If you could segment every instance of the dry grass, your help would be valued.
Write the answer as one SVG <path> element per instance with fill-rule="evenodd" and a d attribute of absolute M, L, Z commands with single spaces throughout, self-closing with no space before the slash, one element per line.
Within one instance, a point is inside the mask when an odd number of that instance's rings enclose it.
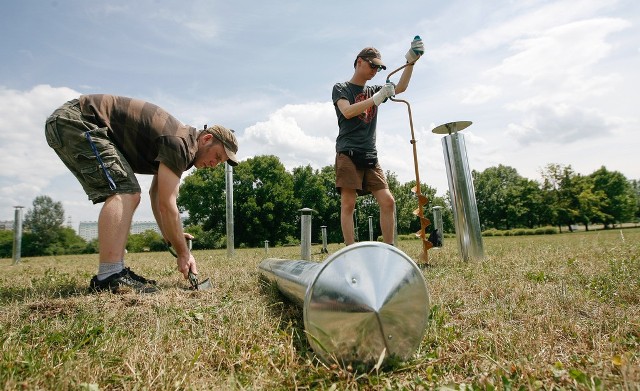
<path fill-rule="evenodd" d="M 274 287 L 260 281 L 257 265 L 265 258 L 300 259 L 299 248 L 254 249 L 239 249 L 229 261 L 225 251 L 197 251 L 201 274 L 212 278 L 213 291 L 193 292 L 185 290 L 187 284 L 174 270 L 174 260 L 169 253 L 129 254 L 127 262 L 136 272 L 158 280 L 164 291 L 154 295 L 91 294 L 85 290 L 97 264 L 96 256 L 25 258 L 15 267 L 9 259 L 0 260 L 0 384 L 6 389 L 420 389 L 447 387 L 458 389 L 609 389 L 640 390 L 640 228 L 544 236 L 485 238 L 485 261 L 460 262 L 455 241 L 447 238 L 444 249 L 429 252 L 434 266 L 424 269 L 431 296 L 431 318 L 423 342 L 412 360 L 369 372 L 323 365 L 315 358 L 305 339 L 301 308 L 287 302 Z M 419 242 L 403 241 L 399 245 L 409 256 L 418 256 Z M 316 247 L 315 260 L 325 259 Z"/>

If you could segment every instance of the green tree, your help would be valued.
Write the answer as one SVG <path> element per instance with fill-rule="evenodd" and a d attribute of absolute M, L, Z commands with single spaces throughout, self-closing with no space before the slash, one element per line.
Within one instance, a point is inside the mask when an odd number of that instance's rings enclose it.
<path fill-rule="evenodd" d="M 630 182 L 630 186 L 631 186 L 635 195 L 636 208 L 635 217 L 636 222 L 640 222 L 640 180 L 631 180 Z"/>
<path fill-rule="evenodd" d="M 294 195 L 292 175 L 288 173 L 277 157 L 268 155 L 247 159 L 234 168 L 234 229 L 235 246 L 259 247 L 267 239 L 273 244 L 281 244 L 295 239 L 296 233 L 295 219 L 298 214 L 297 207 L 299 203 L 295 200 Z M 224 239 L 226 230 L 225 170 L 217 168 L 197 170 L 186 178 L 181 187 L 178 204 L 182 211 L 188 211 L 187 224 L 202 225 L 204 232 L 214 232 L 215 236 L 209 240 L 218 241 Z"/>
<path fill-rule="evenodd" d="M 574 172 L 570 165 L 566 166 L 558 164 L 548 164 L 542 172 L 543 182 L 544 199 L 550 210 L 549 219 L 552 224 L 558 226 L 560 230 L 563 225 L 567 226 L 569 231 L 573 231 L 572 225 L 581 220 L 580 213 L 580 208 L 579 195 L 581 191 L 579 176 Z"/>
<path fill-rule="evenodd" d="M 340 207 L 341 209 L 340 195 L 335 186 L 335 167 L 331 165 L 322 168 L 317 174 L 321 183 L 326 196 L 325 198 L 326 206 L 318 211 L 318 215 L 314 218 L 319 224 L 327 227 L 327 241 L 330 243 L 342 243 L 343 239 L 340 220 Z"/>
<path fill-rule="evenodd" d="M 297 167 L 293 169 L 293 180 L 294 198 L 296 201 L 295 207 L 299 209 L 302 208 L 310 208 L 314 210 L 312 221 L 312 241 L 321 242 L 322 236 L 321 226 L 327 225 L 327 220 L 330 219 L 335 212 L 336 203 L 335 197 L 336 191 L 329 189 L 325 186 L 325 179 L 320 170 L 314 170 L 308 165 L 303 167 Z M 299 219 L 297 221 L 299 225 Z M 335 187 L 335 185 L 330 186 Z"/>
<path fill-rule="evenodd" d="M 519 227 L 527 227 L 531 228 L 540 224 L 541 220 L 540 212 L 542 201 L 542 193 L 537 182 L 529 180 L 519 175 L 514 167 L 500 165 L 496 167 L 490 167 L 482 172 L 472 171 L 479 217 L 482 225 L 487 228 L 508 229 Z"/>
<path fill-rule="evenodd" d="M 11 258 L 13 255 L 13 251 L 14 231 L 12 230 L 0 230 L 0 258 Z"/>
<path fill-rule="evenodd" d="M 141 233 L 135 234 L 130 235 L 128 239 L 127 246 L 127 250 L 130 252 L 137 252 L 150 251 L 154 252 L 166 250 L 166 245 L 163 239 L 161 234 L 151 228 Z"/>
<path fill-rule="evenodd" d="M 602 208 L 602 216 L 604 217 L 601 222 L 604 224 L 605 228 L 609 228 L 612 224 L 632 221 L 636 212 L 637 204 L 637 200 L 632 185 L 622 173 L 615 171 L 609 171 L 603 166 L 590 175 L 594 183 L 594 189 L 596 192 L 600 191 L 606 195 L 607 202 L 603 203 Z"/>
<path fill-rule="evenodd" d="M 28 210 L 25 215 L 24 225 L 25 231 L 29 231 L 31 238 L 27 242 L 29 246 L 23 246 L 23 254 L 27 256 L 40 255 L 51 255 L 55 253 L 58 245 L 55 243 L 61 240 L 64 218 L 64 211 L 62 203 L 53 201 L 49 196 L 37 196 L 32 203 L 33 207 Z"/>
<path fill-rule="evenodd" d="M 589 225 L 594 222 L 601 222 L 606 220 L 606 215 L 603 211 L 603 208 L 607 201 L 606 194 L 600 190 L 596 190 L 593 178 L 589 176 L 577 176 L 578 196 L 578 201 L 579 221 L 584 225 L 586 230 L 589 231 Z"/>

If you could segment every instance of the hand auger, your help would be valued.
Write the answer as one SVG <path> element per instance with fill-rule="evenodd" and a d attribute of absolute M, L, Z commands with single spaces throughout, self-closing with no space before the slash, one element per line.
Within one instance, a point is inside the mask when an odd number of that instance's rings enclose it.
<path fill-rule="evenodd" d="M 416 194 L 418 201 L 418 208 L 413 211 L 413 214 L 419 217 L 421 228 L 416 234 L 416 236 L 420 237 L 422 242 L 422 251 L 419 257 L 422 264 L 427 265 L 429 264 L 427 251 L 434 246 L 426 237 L 426 229 L 431 223 L 429 219 L 424 216 L 424 207 L 428 202 L 428 198 L 421 193 L 420 184 L 420 180 L 418 164 L 416 142 L 415 138 L 410 104 L 406 100 L 398 99 L 391 97 L 391 101 L 404 103 L 407 105 L 411 135 L 410 143 L 412 144 L 415 175 L 416 185 L 412 188 L 412 192 Z M 408 66 L 414 65 L 416 61 L 408 63 L 400 67 L 389 74 L 386 81 L 389 82 L 392 75 Z"/>

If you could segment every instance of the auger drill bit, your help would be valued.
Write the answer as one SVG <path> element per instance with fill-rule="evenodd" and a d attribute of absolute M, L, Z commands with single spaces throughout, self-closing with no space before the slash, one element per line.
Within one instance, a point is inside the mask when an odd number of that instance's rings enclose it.
<path fill-rule="evenodd" d="M 416 185 L 411 189 L 418 199 L 418 208 L 414 210 L 413 214 L 419 217 L 421 228 L 415 235 L 421 238 L 422 246 L 422 250 L 419 256 L 420 263 L 424 265 L 428 265 L 428 250 L 435 246 L 426 238 L 426 229 L 431 223 L 429 219 L 424 216 L 424 206 L 428 204 L 428 198 L 420 192 L 420 180 L 417 156 L 417 151 L 412 118 L 411 109 L 409 102 L 391 97 L 390 100 L 396 102 L 401 102 L 407 104 L 411 133 L 411 139 L 410 141 L 412 145 Z M 390 73 L 387 78 L 387 82 L 390 82 L 390 76 L 406 67 L 415 63 L 415 61 L 412 63 L 408 63 Z"/>

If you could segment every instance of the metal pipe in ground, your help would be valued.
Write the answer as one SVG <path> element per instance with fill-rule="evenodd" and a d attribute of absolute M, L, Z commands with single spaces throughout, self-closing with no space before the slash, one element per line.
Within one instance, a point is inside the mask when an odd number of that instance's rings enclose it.
<path fill-rule="evenodd" d="M 13 263 L 14 265 L 19 263 L 21 259 L 21 254 L 22 232 L 22 212 L 23 206 L 15 206 L 14 221 L 14 231 L 13 254 Z"/>
<path fill-rule="evenodd" d="M 482 259 L 484 254 L 481 228 L 475 195 L 472 176 L 468 161 L 464 135 L 459 132 L 471 125 L 471 121 L 459 121 L 442 124 L 431 131 L 437 134 L 449 134 L 442 138 L 442 143 L 453 212 L 457 240 L 463 260 L 467 261 L 471 259 Z"/>
<path fill-rule="evenodd" d="M 321 263 L 300 260 L 264 259 L 259 266 L 259 271 L 264 278 L 276 284 L 281 293 L 303 308 L 304 326 L 308 341 L 314 351 L 323 362 L 345 364 L 353 363 L 376 364 L 382 356 L 385 360 L 394 357 L 407 360 L 416 350 L 423 339 L 429 312 L 429 297 L 426 283 L 421 271 L 412 259 L 395 247 L 379 242 L 361 242 L 346 247 L 336 252 Z"/>
<path fill-rule="evenodd" d="M 307 208 L 303 208 L 298 211 L 301 212 L 301 258 L 304 260 L 311 260 L 311 235 L 312 227 L 311 229 L 312 215 L 313 209 Z"/>

